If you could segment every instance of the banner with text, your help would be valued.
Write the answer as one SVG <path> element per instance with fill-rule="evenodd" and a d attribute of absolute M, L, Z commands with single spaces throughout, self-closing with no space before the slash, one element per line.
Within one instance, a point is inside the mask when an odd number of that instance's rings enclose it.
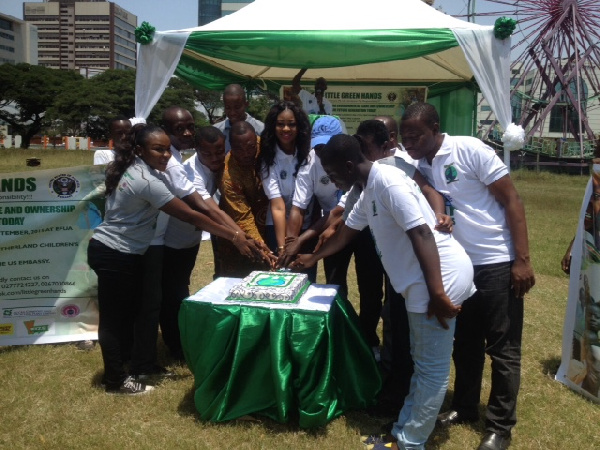
<path fill-rule="evenodd" d="M 344 122 L 348 134 L 354 134 L 360 122 L 378 116 L 389 115 L 399 121 L 406 107 L 414 102 L 427 102 L 427 87 L 421 86 L 384 86 L 366 85 L 362 86 L 350 85 L 329 85 L 323 96 L 332 103 L 332 114 L 341 118 Z M 291 87 L 282 87 L 281 97 L 292 101 Z M 303 86 L 303 89 L 313 92 L 315 86 Z"/>
<path fill-rule="evenodd" d="M 95 274 L 87 265 L 87 245 L 95 227 L 101 223 L 104 206 L 104 166 L 83 166 L 0 175 L 0 345 L 22 345 L 97 339 L 97 282 Z"/>
<path fill-rule="evenodd" d="M 562 362 L 555 378 L 595 402 L 600 403 L 600 166 L 594 164 L 594 172 L 588 184 L 582 205 L 577 231 L 571 250 L 569 294 L 563 332 Z"/>

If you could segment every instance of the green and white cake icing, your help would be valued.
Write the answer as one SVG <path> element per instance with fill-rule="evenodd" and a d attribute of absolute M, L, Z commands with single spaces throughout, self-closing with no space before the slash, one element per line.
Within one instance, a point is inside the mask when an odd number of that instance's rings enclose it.
<path fill-rule="evenodd" d="M 281 272 L 253 271 L 238 284 L 233 287 L 230 291 L 227 300 L 267 302 L 297 303 L 300 298 L 308 287 L 310 283 L 306 274 L 289 272 Z"/>

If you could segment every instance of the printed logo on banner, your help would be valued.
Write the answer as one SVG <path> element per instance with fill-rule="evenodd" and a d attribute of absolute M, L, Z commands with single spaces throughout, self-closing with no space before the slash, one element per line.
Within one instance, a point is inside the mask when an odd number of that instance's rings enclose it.
<path fill-rule="evenodd" d="M 80 308 L 76 305 L 70 304 L 72 305 L 67 305 L 61 308 L 61 312 L 62 316 L 72 318 L 77 317 L 80 313 Z"/>
<path fill-rule="evenodd" d="M 49 180 L 49 189 L 51 193 L 62 199 L 70 198 L 78 192 L 80 187 L 80 183 L 78 179 L 73 176 L 69 174 L 61 174 Z"/>
<path fill-rule="evenodd" d="M 12 324 L 0 324 L 0 335 L 13 335 L 14 333 L 14 325 Z"/>
<path fill-rule="evenodd" d="M 39 317 L 52 316 L 55 312 L 55 307 L 45 307 L 41 306 L 39 307 L 30 307 L 8 308 L 3 308 L 3 317 Z"/>
<path fill-rule="evenodd" d="M 41 334 L 45 333 L 49 331 L 49 325 L 47 324 L 35 325 L 35 320 L 32 320 L 28 321 L 24 321 L 23 323 L 26 328 L 29 335 Z"/>
<path fill-rule="evenodd" d="M 392 92 L 388 93 L 387 97 L 390 102 L 395 102 L 397 98 L 397 94 L 395 92 Z"/>

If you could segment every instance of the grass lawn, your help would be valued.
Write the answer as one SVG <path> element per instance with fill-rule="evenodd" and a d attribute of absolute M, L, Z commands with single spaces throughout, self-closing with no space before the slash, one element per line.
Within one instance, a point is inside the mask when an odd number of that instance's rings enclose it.
<path fill-rule="evenodd" d="M 374 419 L 359 411 L 352 411 L 319 430 L 301 430 L 294 424 L 278 424 L 266 419 L 218 424 L 205 423 L 198 419 L 193 402 L 193 377 L 187 368 L 171 366 L 181 377 L 163 383 L 149 395 L 127 398 L 106 395 L 98 386 L 102 365 L 100 348 L 87 352 L 78 350 L 71 344 L 12 347 L 0 347 L 0 448 L 86 449 L 93 448 L 111 449 L 218 448 L 253 449 L 361 449 L 360 435 L 378 432 L 381 425 L 393 419 Z M 526 206 L 532 258 L 538 284 L 525 299 L 522 382 L 518 408 L 519 422 L 513 433 L 513 449 L 577 449 L 594 448 L 599 439 L 600 407 L 553 380 L 560 361 L 563 320 L 569 279 L 560 271 L 560 261 L 574 232 L 587 177 L 515 172 L 513 178 Z M 36 169 L 25 167 L 25 158 L 35 156 L 42 158 L 40 169 L 91 164 L 92 153 L 83 151 L 0 150 L 0 174 Z M 448 431 L 434 430 L 427 449 L 476 449 L 484 427 L 481 423 L 457 426 Z M 197 290 L 212 280 L 212 252 L 209 242 L 203 242 L 194 273 L 192 290 Z M 356 277 L 351 272 L 350 298 L 357 305 Z M 483 402 L 489 393 L 489 367 L 484 380 Z M 165 350 L 160 342 L 161 358 Z M 450 388 L 446 402 L 453 393 Z M 325 281 L 321 272 L 319 281 Z"/>

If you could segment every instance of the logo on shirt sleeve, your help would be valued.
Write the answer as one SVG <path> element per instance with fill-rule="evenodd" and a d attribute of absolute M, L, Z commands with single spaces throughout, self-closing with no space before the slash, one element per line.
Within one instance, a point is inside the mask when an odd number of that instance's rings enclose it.
<path fill-rule="evenodd" d="M 378 215 L 376 205 L 374 200 L 372 200 L 372 204 L 373 216 L 374 217 Z"/>
<path fill-rule="evenodd" d="M 326 175 L 325 175 L 320 178 L 320 183 L 324 185 L 328 185 L 330 182 L 330 178 Z"/>
<path fill-rule="evenodd" d="M 284 170 L 283 169 L 280 173 L 280 178 L 281 180 L 285 180 L 287 177 L 287 172 Z"/>
<path fill-rule="evenodd" d="M 443 166 L 445 167 L 445 172 L 444 172 L 447 184 L 457 181 L 458 181 L 458 172 L 456 168 L 454 167 L 454 163 L 451 163 L 453 164 Z"/>

